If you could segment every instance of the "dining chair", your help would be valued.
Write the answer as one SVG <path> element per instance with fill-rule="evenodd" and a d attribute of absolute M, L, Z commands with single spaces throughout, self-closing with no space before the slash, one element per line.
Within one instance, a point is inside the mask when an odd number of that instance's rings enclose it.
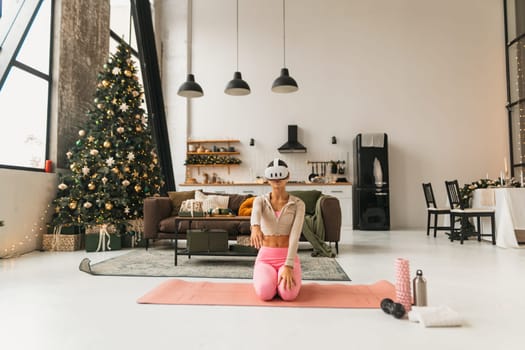
<path fill-rule="evenodd" d="M 422 186 L 426 202 L 427 208 L 427 237 L 429 234 L 431 229 L 433 229 L 433 236 L 436 237 L 437 231 L 440 230 L 449 230 L 451 226 L 438 226 L 438 220 L 440 215 L 446 215 L 450 216 L 450 208 L 440 208 L 436 205 L 436 201 L 434 196 L 433 189 L 431 183 L 423 183 Z M 433 224 L 431 224 L 432 218 L 433 220 Z"/>
<path fill-rule="evenodd" d="M 494 209 L 478 208 L 465 208 L 461 200 L 459 186 L 457 179 L 450 181 L 445 181 L 450 207 L 450 239 L 452 242 L 455 238 L 459 237 L 461 243 L 470 236 L 475 234 L 480 242 L 482 236 L 491 236 L 493 245 L 496 245 L 495 234 L 495 213 Z M 491 221 L 491 234 L 483 234 L 481 231 L 481 217 L 488 217 Z M 476 218 L 477 225 L 476 230 L 470 232 L 467 228 L 470 218 Z M 456 218 L 460 218 L 460 227 L 456 229 L 455 224 Z"/>

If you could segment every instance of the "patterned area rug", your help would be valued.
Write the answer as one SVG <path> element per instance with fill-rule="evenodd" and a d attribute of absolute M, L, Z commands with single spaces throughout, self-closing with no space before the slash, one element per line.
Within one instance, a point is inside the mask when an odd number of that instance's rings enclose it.
<path fill-rule="evenodd" d="M 174 253 L 172 249 L 160 248 L 152 248 L 148 250 L 137 248 L 128 253 L 96 263 L 92 265 L 88 258 L 83 259 L 78 268 L 82 271 L 95 275 L 119 276 L 183 277 L 218 278 L 251 279 L 255 257 L 192 256 L 190 260 L 184 255 L 178 255 L 178 265 L 174 267 Z M 299 251 L 302 266 L 303 280 L 334 281 L 350 281 L 349 277 L 334 258 L 320 257 L 311 257 L 311 251 Z"/>

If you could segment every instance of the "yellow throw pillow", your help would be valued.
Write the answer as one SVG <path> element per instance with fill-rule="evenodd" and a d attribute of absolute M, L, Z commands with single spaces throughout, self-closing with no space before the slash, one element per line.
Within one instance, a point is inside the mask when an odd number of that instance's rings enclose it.
<path fill-rule="evenodd" d="M 241 216 L 251 216 L 252 209 L 253 205 L 253 202 L 256 197 L 250 197 L 241 203 L 241 204 L 239 208 L 238 215 Z"/>

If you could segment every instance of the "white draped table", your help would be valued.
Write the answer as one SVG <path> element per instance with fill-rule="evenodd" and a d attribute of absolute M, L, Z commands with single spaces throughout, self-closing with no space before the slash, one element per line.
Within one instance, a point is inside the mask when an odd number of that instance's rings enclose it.
<path fill-rule="evenodd" d="M 496 237 L 496 245 L 505 248 L 519 248 L 516 232 L 524 238 L 525 230 L 525 188 L 511 188 L 497 188 L 477 189 L 473 191 L 472 208 L 490 208 L 495 209 Z M 490 233 L 490 219 L 486 218 L 482 218 L 481 224 L 483 233 Z M 490 238 L 483 237 L 485 240 Z"/>

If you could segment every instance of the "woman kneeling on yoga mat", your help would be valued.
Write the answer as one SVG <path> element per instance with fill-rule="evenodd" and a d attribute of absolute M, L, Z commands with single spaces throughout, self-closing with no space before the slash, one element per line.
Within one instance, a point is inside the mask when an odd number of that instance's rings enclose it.
<path fill-rule="evenodd" d="M 270 193 L 256 197 L 253 203 L 251 218 L 251 245 L 259 250 L 254 266 L 253 277 L 254 288 L 258 297 L 263 300 L 271 300 L 278 294 L 283 300 L 290 301 L 296 299 L 301 287 L 301 265 L 297 255 L 299 240 L 302 230 L 305 212 L 305 205 L 303 201 L 287 192 L 286 187 L 289 177 L 288 167 L 284 161 L 277 158 L 270 163 L 265 171 L 265 177 L 273 189 Z"/>

